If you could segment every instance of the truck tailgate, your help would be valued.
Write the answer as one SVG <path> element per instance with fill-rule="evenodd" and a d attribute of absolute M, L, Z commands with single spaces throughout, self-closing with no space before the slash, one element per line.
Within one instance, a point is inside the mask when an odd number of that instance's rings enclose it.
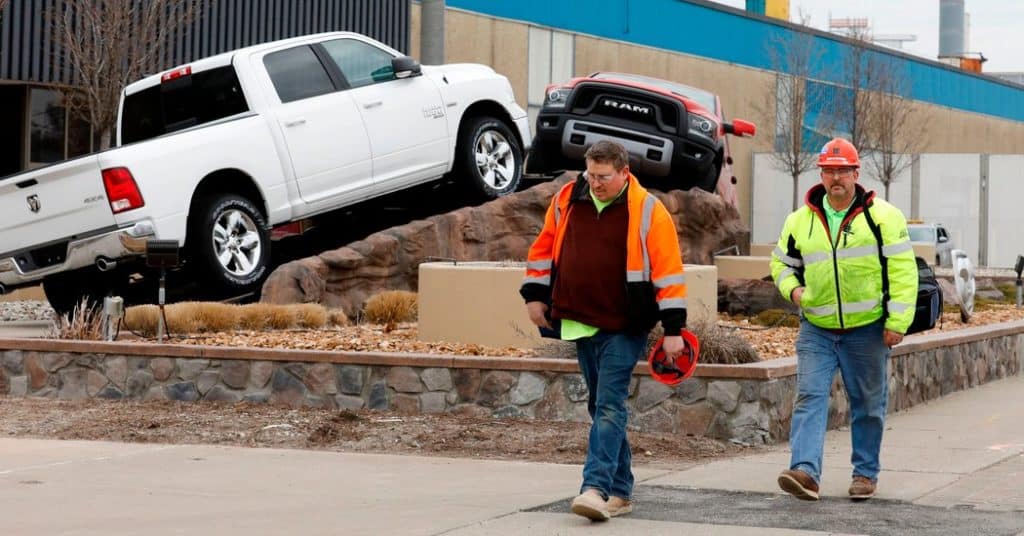
<path fill-rule="evenodd" d="M 109 207 L 97 156 L 91 155 L 0 179 L 0 255 L 32 247 L 52 245 L 51 251 L 60 251 L 60 243 L 70 237 L 114 226 L 116 221 Z M 64 253 L 56 253 L 62 258 Z"/>

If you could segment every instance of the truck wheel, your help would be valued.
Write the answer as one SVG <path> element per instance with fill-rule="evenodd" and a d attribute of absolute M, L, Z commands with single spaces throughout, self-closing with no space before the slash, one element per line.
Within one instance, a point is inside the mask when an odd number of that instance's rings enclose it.
<path fill-rule="evenodd" d="M 494 199 L 514 192 L 520 183 L 523 169 L 523 154 L 516 138 L 508 126 L 498 119 L 484 116 L 472 119 L 461 128 L 456 151 L 456 161 L 459 173 L 473 191 L 487 199 Z"/>
<path fill-rule="evenodd" d="M 238 195 L 224 194 L 208 198 L 199 204 L 197 213 L 190 223 L 189 236 L 189 250 L 195 274 L 218 289 L 235 295 L 252 291 L 261 283 L 266 274 L 270 257 L 270 241 L 265 216 L 251 201 Z"/>
<path fill-rule="evenodd" d="M 102 307 L 103 299 L 112 293 L 115 281 L 108 273 L 104 273 L 92 268 L 83 268 L 48 276 L 43 281 L 42 285 L 45 296 L 53 309 L 61 316 L 70 315 L 84 300 L 88 307 Z"/>

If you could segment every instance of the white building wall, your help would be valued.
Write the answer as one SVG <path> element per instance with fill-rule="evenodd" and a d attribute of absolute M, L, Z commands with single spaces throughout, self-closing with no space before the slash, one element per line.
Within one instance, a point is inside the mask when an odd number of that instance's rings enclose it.
<path fill-rule="evenodd" d="M 919 199 L 919 216 L 923 221 L 942 223 L 948 230 L 956 248 L 964 251 L 975 264 L 979 264 L 980 202 L 980 154 L 925 154 L 920 156 Z M 1024 225 L 1024 212 L 1018 221 Z"/>
<path fill-rule="evenodd" d="M 1024 254 L 1024 208 L 1021 203 L 1024 199 L 1024 155 L 991 155 L 989 161 L 988 218 L 988 265 L 995 267 L 1013 267 L 1018 255 Z"/>

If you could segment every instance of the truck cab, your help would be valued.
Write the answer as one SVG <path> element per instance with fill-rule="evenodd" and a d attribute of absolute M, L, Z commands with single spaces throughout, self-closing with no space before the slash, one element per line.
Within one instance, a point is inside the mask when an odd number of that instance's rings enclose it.
<path fill-rule="evenodd" d="M 951 253 L 955 246 L 947 229 L 940 223 L 927 223 L 918 219 L 911 219 L 907 221 L 911 243 L 924 243 L 934 246 L 935 250 L 935 257 L 934 261 L 937 266 L 941 266 L 948 267 L 952 265 L 952 258 Z"/>

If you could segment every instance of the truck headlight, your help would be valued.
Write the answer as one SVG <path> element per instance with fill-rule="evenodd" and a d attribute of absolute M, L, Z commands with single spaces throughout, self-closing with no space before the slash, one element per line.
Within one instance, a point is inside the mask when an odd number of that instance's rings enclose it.
<path fill-rule="evenodd" d="M 690 134 L 704 138 L 711 141 L 717 140 L 718 132 L 718 124 L 714 121 L 702 116 L 694 114 L 688 114 L 688 130 Z"/>
<path fill-rule="evenodd" d="M 552 87 L 547 89 L 543 106 L 546 108 L 564 108 L 571 90 L 570 88 L 560 87 Z"/>

